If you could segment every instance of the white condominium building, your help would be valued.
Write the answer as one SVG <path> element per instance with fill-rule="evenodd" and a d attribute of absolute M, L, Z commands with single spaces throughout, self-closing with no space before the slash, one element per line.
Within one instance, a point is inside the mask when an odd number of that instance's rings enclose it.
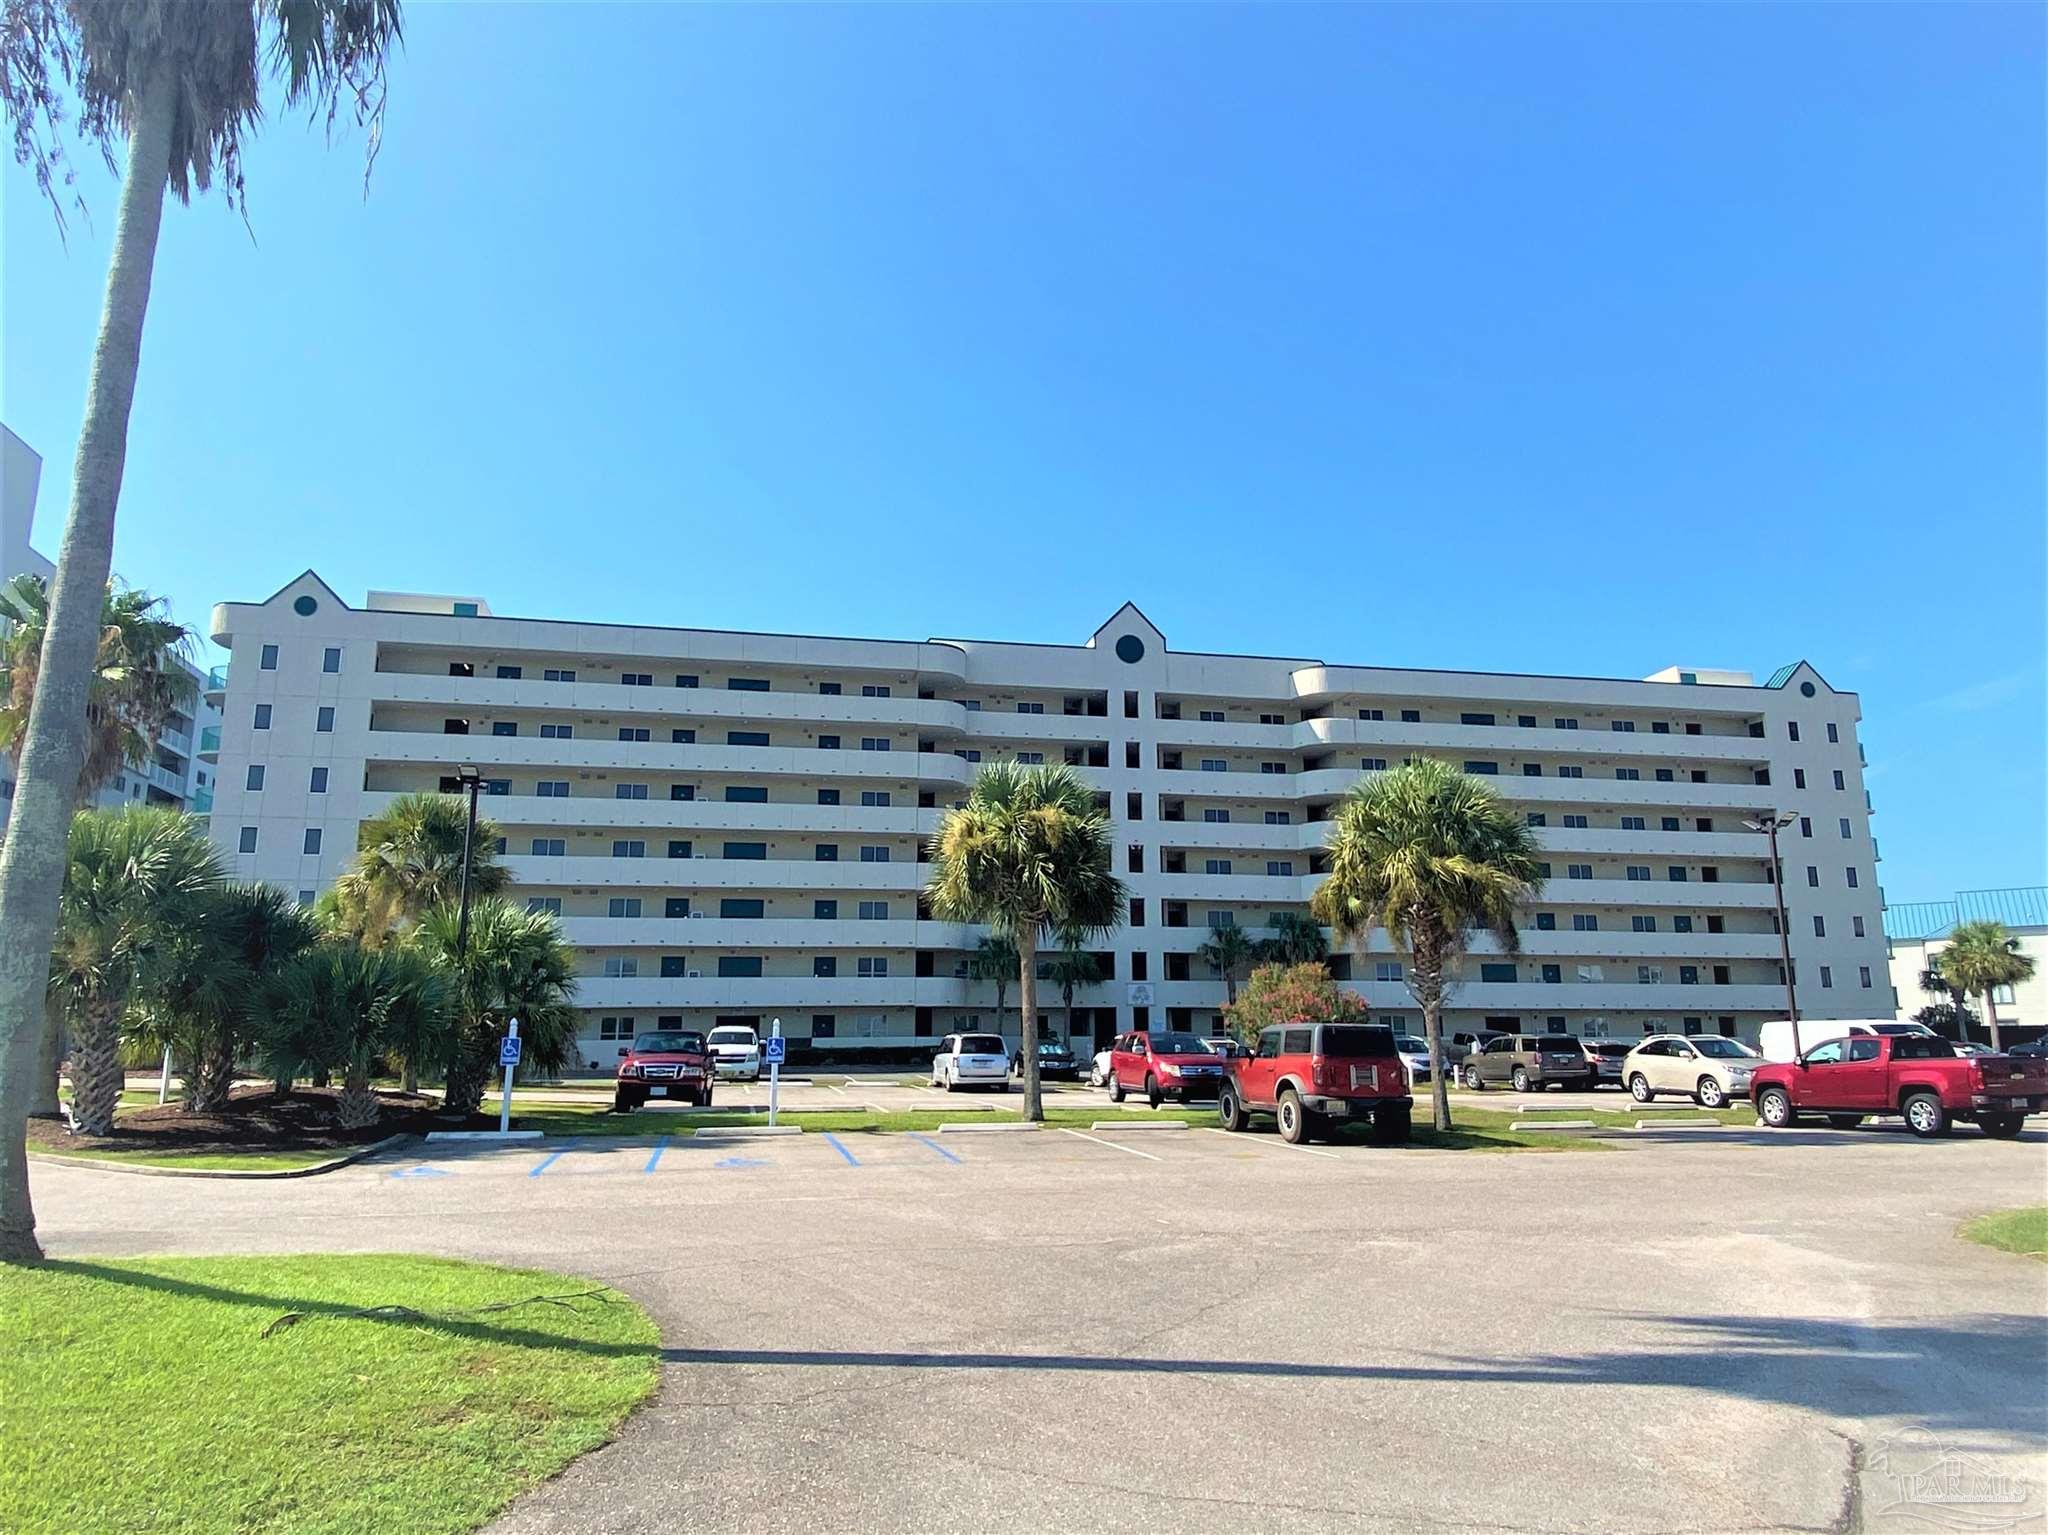
<path fill-rule="evenodd" d="M 1488 776 L 1535 828 L 1550 862 L 1515 955 L 1480 940 L 1461 964 L 1446 1029 L 1562 1029 L 1599 1037 L 1682 1030 L 1749 1035 L 1786 1005 L 1766 840 L 1744 821 L 1778 811 L 1801 1011 L 1822 1018 L 1890 1011 L 1879 891 L 1856 733 L 1859 703 L 1802 662 L 1755 686 L 1747 674 L 1671 669 L 1641 681 L 1389 669 L 1275 657 L 1179 652 L 1130 604 L 1080 645 L 866 640 L 496 617 L 481 598 L 379 593 L 351 608 L 310 571 L 265 601 L 216 607 L 215 640 L 230 649 L 213 831 L 233 870 L 311 898 L 349 864 L 360 823 L 406 791 L 454 790 L 460 767 L 477 766 L 519 899 L 558 912 L 577 955 L 586 1062 L 609 1066 L 622 1038 L 662 1023 L 781 1022 L 800 1050 L 904 1050 L 960 1027 L 1016 1029 L 1014 984 L 998 1022 L 993 988 L 967 974 L 980 929 L 932 920 L 922 901 L 922 843 L 986 761 L 1070 762 L 1100 793 L 1131 897 L 1129 925 L 1097 943 L 1104 981 L 1074 996 L 1077 1048 L 1137 1025 L 1211 1028 L 1226 988 L 1196 952 L 1218 926 L 1263 933 L 1275 913 L 1302 912 L 1323 871 L 1324 819 L 1361 777 L 1424 754 Z M 1334 967 L 1386 1019 L 1419 1023 L 1398 956 L 1381 933 Z M 1056 992 L 1040 991 L 1048 1025 L 1070 1026 Z"/>

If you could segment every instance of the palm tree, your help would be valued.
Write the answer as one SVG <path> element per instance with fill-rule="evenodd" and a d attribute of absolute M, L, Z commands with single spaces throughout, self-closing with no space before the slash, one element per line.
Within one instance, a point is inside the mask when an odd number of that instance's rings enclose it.
<path fill-rule="evenodd" d="M 81 811 L 73 820 L 58 930 L 48 969 L 49 987 L 61 997 L 74 1038 L 70 1067 L 74 1125 L 84 1135 L 110 1133 L 125 1078 L 120 1057 L 122 1017 L 133 993 L 198 915 L 202 899 L 219 888 L 223 876 L 212 846 L 197 819 L 165 808 Z"/>
<path fill-rule="evenodd" d="M 103 603 L 100 636 L 87 691 L 85 748 L 72 805 L 87 802 L 127 767 L 147 762 L 156 740 L 173 714 L 190 706 L 197 690 L 188 670 L 176 662 L 190 655 L 192 632 L 166 616 L 162 600 L 141 591 L 109 586 Z M 0 589 L 0 618 L 8 627 L 0 645 L 0 748 L 19 762 L 36 691 L 49 615 L 49 591 L 42 577 L 24 572 Z M 30 1087 L 29 1114 L 54 1116 L 58 1113 L 57 1080 L 62 1053 L 61 1022 L 53 1009 L 46 1009 Z"/>
<path fill-rule="evenodd" d="M 1328 839 L 1329 874 L 1312 899 L 1312 913 L 1341 939 L 1362 945 L 1373 928 L 1380 927 L 1409 955 L 1408 984 L 1422 1010 L 1431 1066 L 1435 1128 L 1450 1129 L 1449 1102 L 1443 1075 L 1440 1025 L 1447 971 L 1473 929 L 1488 929 L 1508 953 L 1519 951 L 1516 907 L 1534 894 L 1539 874 L 1536 846 L 1522 818 L 1511 811 L 1484 781 L 1434 759 L 1418 759 L 1359 784 L 1336 810 Z"/>
<path fill-rule="evenodd" d="M 996 992 L 995 1029 L 1000 1034 L 1008 985 L 1017 972 L 1019 957 L 1016 945 L 1009 937 L 1001 933 L 992 933 L 983 937 L 968 959 L 969 976 L 974 981 L 992 983 Z"/>
<path fill-rule="evenodd" d="M 468 813 L 461 797 L 437 793 L 411 793 L 396 797 L 381 814 L 361 823 L 358 834 L 359 849 L 352 866 L 336 880 L 329 910 L 341 930 L 371 945 L 383 943 L 439 906 L 459 903 Z M 501 834 L 494 822 L 478 819 L 470 852 L 470 887 L 473 898 L 500 894 L 510 884 L 510 873 L 497 861 L 493 850 Z"/>
<path fill-rule="evenodd" d="M 447 1032 L 455 1010 L 449 973 L 425 953 L 401 946 L 369 949 L 344 939 L 328 939 L 318 943 L 284 967 L 264 992 L 262 1040 L 272 1072 L 287 1078 L 311 1069 L 338 1069 L 344 1079 L 337 1118 L 343 1129 L 361 1129 L 375 1122 L 379 1103 L 371 1087 L 372 1062 L 398 1039 L 416 1040 Z"/>
<path fill-rule="evenodd" d="M 40 1021 L 44 966 L 57 924 L 74 790 L 86 755 L 84 736 L 144 325 L 166 189 L 182 199 L 219 181 L 230 206 L 243 207 L 243 139 L 260 117 L 265 66 L 281 79 L 283 105 L 332 122 L 345 109 L 367 126 L 372 155 L 381 131 L 385 57 L 400 34 L 399 0 L 226 0 L 172 7 L 135 0 L 6 0 L 0 35 L 0 90 L 17 150 L 63 220 L 55 188 L 73 184 L 57 134 L 66 118 L 111 165 L 117 140 L 127 154 L 102 310 L 36 691 L 20 749 L 21 767 L 0 866 L 0 1262 L 39 1260 L 26 1173 L 25 1122 L 33 1052 L 23 1046 Z"/>
<path fill-rule="evenodd" d="M 450 975 L 455 993 L 455 1021 L 443 1051 L 448 1066 L 444 1109 L 467 1117 L 479 1108 L 508 1019 L 519 1018 L 523 1044 L 522 1067 L 544 1072 L 558 1070 L 570 1057 L 577 1034 L 572 953 L 563 940 L 558 919 L 550 913 L 526 911 L 498 897 L 473 902 L 466 950 L 458 961 L 460 913 L 453 903 L 437 907 L 419 924 L 412 941 Z"/>
<path fill-rule="evenodd" d="M 1211 937 L 1198 948 L 1197 956 L 1225 981 L 1227 996 L 1226 1007 L 1236 1004 L 1237 973 L 1256 958 L 1259 946 L 1234 924 L 1212 929 Z"/>
<path fill-rule="evenodd" d="M 1259 948 L 1261 961 L 1291 966 L 1303 963 L 1321 962 L 1327 958 L 1329 947 L 1325 929 L 1311 917 L 1298 912 L 1285 911 L 1274 914 L 1269 920 L 1270 935 Z"/>
<path fill-rule="evenodd" d="M 2035 974 L 2035 961 L 2021 951 L 2020 940 L 2012 936 L 2001 922 L 1979 919 L 1958 925 L 1932 963 L 1944 983 L 1962 995 L 1983 994 L 1992 1050 L 2002 1049 L 1995 997 L 1995 988 L 2021 984 Z"/>
<path fill-rule="evenodd" d="M 1064 941 L 1061 948 L 1053 955 L 1048 976 L 1060 990 L 1066 1017 L 1067 1033 L 1070 1039 L 1073 1035 L 1074 1007 L 1073 995 L 1076 988 L 1098 984 L 1103 978 L 1099 960 L 1094 953 L 1078 946 L 1076 942 Z"/>
<path fill-rule="evenodd" d="M 1071 768 L 1061 765 L 1024 766 L 1003 761 L 981 767 L 964 806 L 945 813 L 928 846 L 932 868 L 927 888 L 933 910 L 944 920 L 990 923 L 1017 946 L 1026 1120 L 1044 1119 L 1037 1055 L 1037 952 L 1041 933 L 1048 928 L 1077 942 L 1121 924 L 1125 908 L 1125 888 L 1112 872 L 1112 845 L 1107 819 L 1096 803 L 1094 793 Z"/>

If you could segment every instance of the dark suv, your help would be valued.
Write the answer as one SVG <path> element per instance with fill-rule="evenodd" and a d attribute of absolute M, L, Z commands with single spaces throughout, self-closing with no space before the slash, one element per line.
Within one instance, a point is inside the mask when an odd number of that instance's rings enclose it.
<path fill-rule="evenodd" d="M 1591 1089 L 1597 1080 L 1597 1068 L 1579 1038 L 1569 1035 L 1506 1035 L 1487 1041 L 1464 1061 L 1463 1080 L 1468 1088 L 1479 1092 L 1489 1086 L 1508 1085 L 1518 1092 L 1539 1091 L 1556 1084 L 1579 1090 Z"/>

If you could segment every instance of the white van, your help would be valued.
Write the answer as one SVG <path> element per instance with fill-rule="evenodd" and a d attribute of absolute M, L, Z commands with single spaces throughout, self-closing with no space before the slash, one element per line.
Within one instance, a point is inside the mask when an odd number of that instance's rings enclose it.
<path fill-rule="evenodd" d="M 1802 1018 L 1798 1026 L 1799 1054 L 1829 1040 L 1861 1035 L 1934 1034 L 1934 1030 L 1915 1022 L 1902 1022 L 1891 1019 L 1867 1019 L 1851 1020 Z M 1761 1024 L 1758 1048 L 1766 1061 L 1781 1063 L 1795 1060 L 1792 1025 L 1788 1019 L 1773 1019 Z"/>

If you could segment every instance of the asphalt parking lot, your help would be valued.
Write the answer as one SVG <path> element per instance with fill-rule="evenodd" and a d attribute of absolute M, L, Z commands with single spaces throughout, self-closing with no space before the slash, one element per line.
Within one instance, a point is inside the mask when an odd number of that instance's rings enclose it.
<path fill-rule="evenodd" d="M 2040 1201 L 2048 1184 L 2048 1134 L 1922 1142 L 1885 1131 L 1650 1137 L 1613 1151 L 1506 1155 L 1283 1143 L 1200 1128 L 743 1138 L 649 1137 L 503 1146 L 429 1144 L 320 1178 L 259 1183 L 153 1178 L 36 1163 L 32 1178 L 52 1253 L 419 1250 L 562 1268 L 615 1283 L 650 1306 L 668 1344 L 662 1394 L 609 1446 L 516 1506 L 495 1527 L 509 1535 L 676 1530 L 1676 1530 L 2014 1528 L 2042 1520 L 2048 1446 L 2048 1267 L 1955 1240 L 1956 1223 L 1986 1209 Z"/>

